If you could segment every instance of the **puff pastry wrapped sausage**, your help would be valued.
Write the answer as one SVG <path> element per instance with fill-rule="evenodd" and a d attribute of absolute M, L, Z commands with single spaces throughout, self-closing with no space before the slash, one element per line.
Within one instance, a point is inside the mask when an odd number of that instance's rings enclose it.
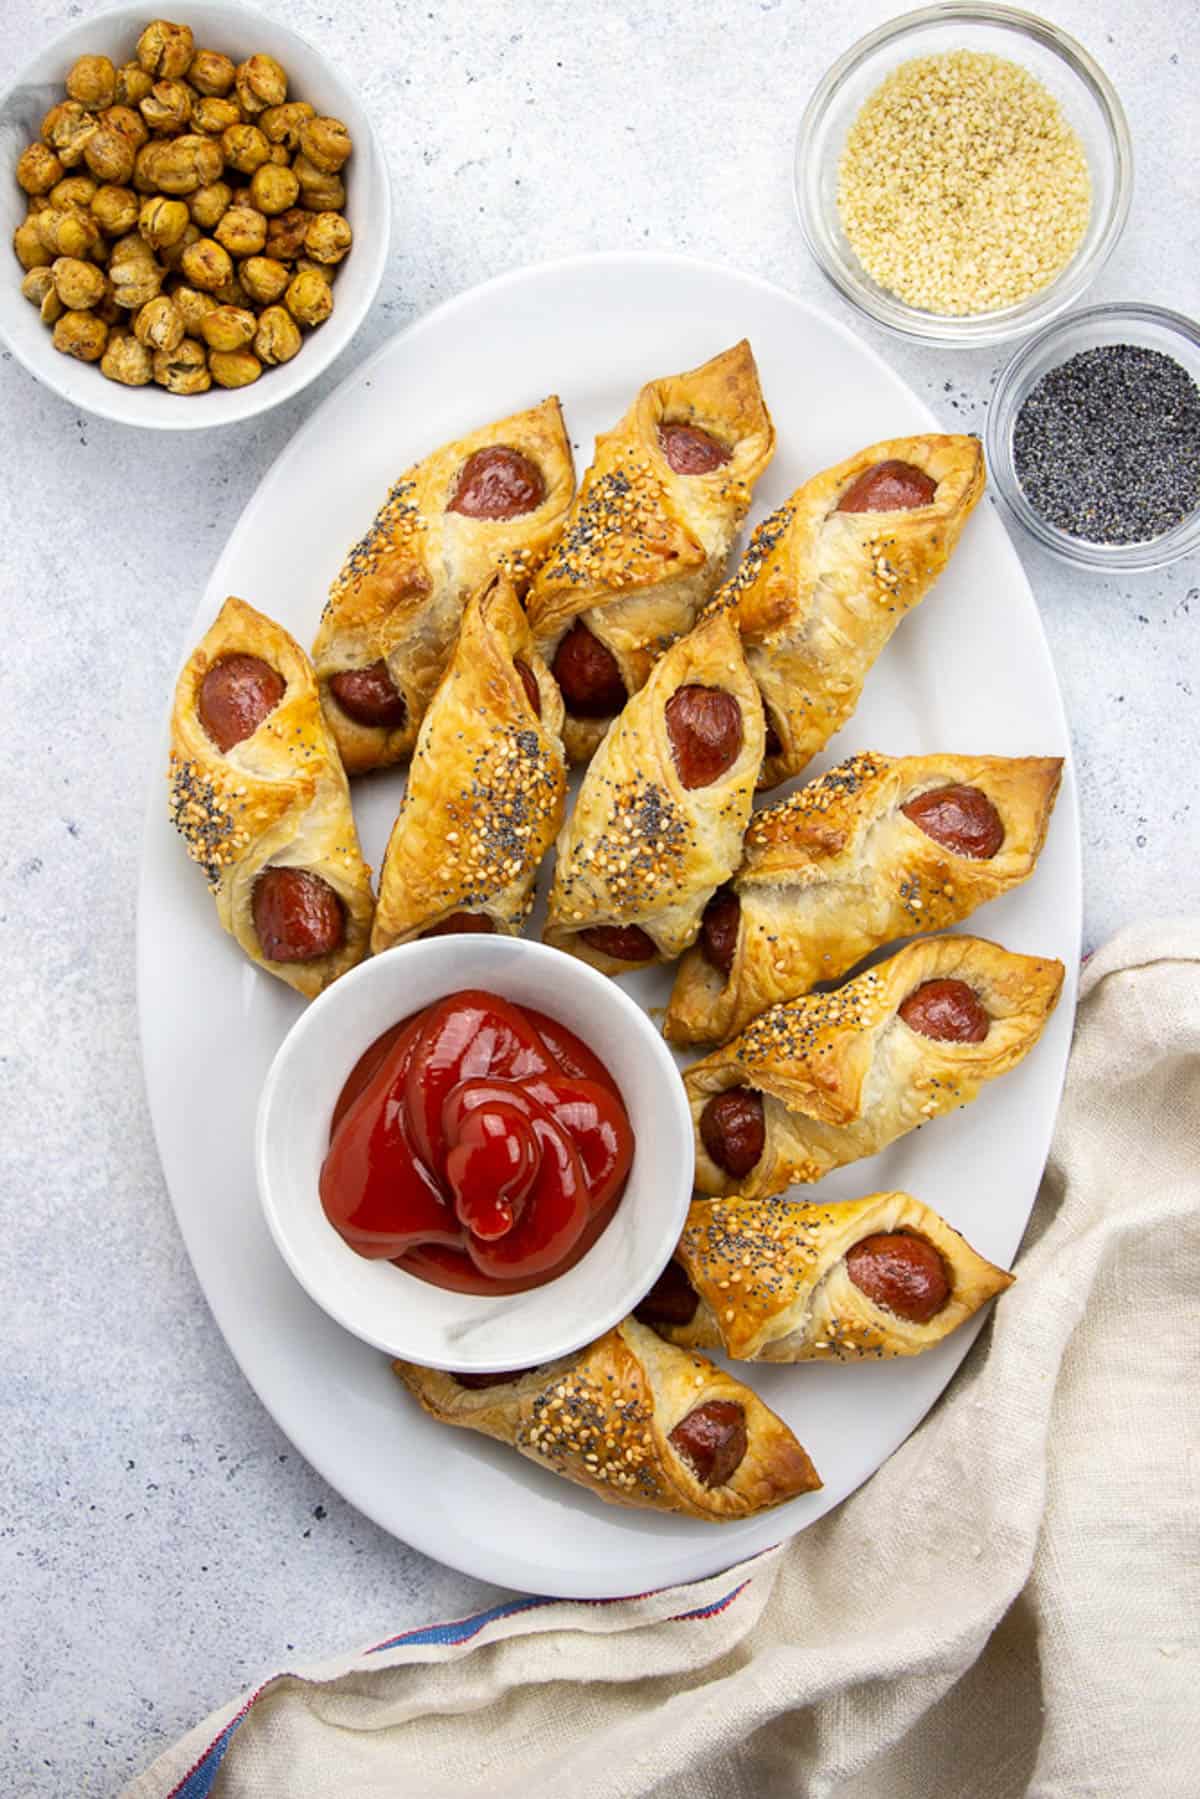
<path fill-rule="evenodd" d="M 522 592 L 562 529 L 575 484 L 572 457 L 558 398 L 552 395 L 538 406 L 483 427 L 437 450 L 397 479 L 366 534 L 351 551 L 331 590 L 312 650 L 323 703 L 346 768 L 351 775 L 396 762 L 411 753 L 426 708 L 450 657 L 467 598 L 499 567 Z"/>
<path fill-rule="evenodd" d="M 1012 1283 L 1013 1276 L 984 1259 L 933 1210 L 903 1192 L 882 1192 L 852 1201 L 802 1204 L 779 1198 L 752 1199 L 739 1196 L 693 1203 L 674 1260 L 637 1312 L 670 1342 L 686 1348 L 720 1349 L 737 1360 L 789 1363 L 816 1360 L 847 1361 L 916 1355 L 936 1345 Z"/>
<path fill-rule="evenodd" d="M 344 770 L 322 712 L 313 670 L 305 654 L 286 631 L 240 599 L 231 596 L 178 677 L 172 714 L 169 780 L 171 816 L 191 856 L 205 871 L 221 923 L 252 961 L 312 998 L 366 955 L 373 911 L 370 871 L 361 856 Z"/>
<path fill-rule="evenodd" d="M 876 1153 L 900 1135 L 975 1098 L 983 1084 L 1017 1065 L 1036 1043 L 1059 997 L 1064 973 L 1061 962 L 1014 954 L 981 938 L 954 936 L 919 940 L 830 993 L 812 995 L 772 1007 L 729 1044 L 688 1069 L 684 1077 L 697 1132 L 696 1186 L 701 1193 L 767 1197 L 796 1182 L 811 1184 L 835 1168 Z"/>
<path fill-rule="evenodd" d="M 588 759 L 627 697 L 640 689 L 665 646 L 689 629 L 721 579 L 732 542 L 747 512 L 755 483 L 772 458 L 775 438 L 750 347 L 744 340 L 693 371 L 647 383 L 620 424 L 600 437 L 558 546 L 537 574 L 528 605 L 539 649 L 562 686 L 567 707 L 565 742 L 571 761 Z"/>
<path fill-rule="evenodd" d="M 561 740 L 562 704 L 556 685 L 534 647 L 529 627 L 510 580 L 498 575 L 468 603 L 451 662 L 424 717 L 410 768 L 406 790 L 385 854 L 371 944 L 375 953 L 417 936 L 460 930 L 494 930 L 518 934 L 532 904 L 536 873 L 562 822 L 567 772 Z"/>
<path fill-rule="evenodd" d="M 790 1429 L 746 1386 L 702 1357 L 680 1350 L 631 1317 L 572 1356 L 545 1367 L 502 1376 L 459 1377 L 397 1361 L 393 1369 L 423 1408 L 438 1420 L 484 1433 L 612 1503 L 676 1513 L 717 1522 L 748 1517 L 822 1485 L 810 1460 Z"/>
<path fill-rule="evenodd" d="M 544 939 L 613 975 L 677 954 L 695 939 L 706 902 L 738 861 L 762 753 L 763 718 L 732 619 L 717 613 L 670 648 L 612 726 L 586 772 L 572 815 L 560 838 Z"/>
<path fill-rule="evenodd" d="M 920 435 L 876 443 L 813 478 L 756 528 L 739 569 L 712 603 L 735 608 L 743 632 L 748 662 L 762 692 L 768 720 L 767 750 L 760 785 L 767 788 L 799 773 L 854 711 L 868 672 L 905 613 L 919 603 L 946 564 L 985 483 L 983 456 L 978 440 L 965 436 Z"/>
<path fill-rule="evenodd" d="M 779 804 L 753 815 L 745 837 L 743 862 L 728 887 L 718 891 L 706 912 L 700 940 L 680 964 L 665 1021 L 665 1036 L 677 1043 L 724 1042 L 770 1005 L 801 995 L 820 982 L 837 979 L 870 951 L 895 938 L 949 926 L 1031 876 L 1043 845 L 1061 776 L 1061 759 L 939 755 L 894 758 L 871 752 L 852 757 Z"/>

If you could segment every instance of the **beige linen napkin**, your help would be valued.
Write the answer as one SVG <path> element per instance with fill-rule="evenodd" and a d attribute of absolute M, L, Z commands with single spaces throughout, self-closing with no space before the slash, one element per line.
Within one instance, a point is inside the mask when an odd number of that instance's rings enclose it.
<path fill-rule="evenodd" d="M 1013 1287 L 935 1412 L 862 1490 L 787 1546 L 697 1585 L 611 1605 L 526 1599 L 458 1627 L 438 1627 L 275 1679 L 212 1715 L 126 1790 L 131 1799 L 367 1799 L 368 1795 L 504 1799 L 675 1799 L 834 1799 L 1183 1798 L 1200 1794 L 1200 1551 L 1197 1402 L 1200 1368 L 1200 921 L 1131 929 L 1094 958 L 1084 973 L 1076 1039 L 1052 1155 Z"/>

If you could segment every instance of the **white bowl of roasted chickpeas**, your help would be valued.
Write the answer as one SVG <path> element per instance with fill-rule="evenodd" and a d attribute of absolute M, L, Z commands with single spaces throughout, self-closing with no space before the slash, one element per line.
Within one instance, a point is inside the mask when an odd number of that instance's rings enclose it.
<path fill-rule="evenodd" d="M 0 250 L 0 333 L 24 367 L 74 405 L 120 422 L 159 429 L 207 428 L 247 419 L 294 395 L 328 367 L 354 334 L 378 290 L 389 246 L 390 194 L 384 158 L 370 121 L 353 91 L 316 50 L 286 26 L 238 5 L 188 3 L 174 19 L 157 18 L 148 6 L 119 8 L 73 27 L 41 52 L 0 100 L 0 219 L 12 250 Z"/>

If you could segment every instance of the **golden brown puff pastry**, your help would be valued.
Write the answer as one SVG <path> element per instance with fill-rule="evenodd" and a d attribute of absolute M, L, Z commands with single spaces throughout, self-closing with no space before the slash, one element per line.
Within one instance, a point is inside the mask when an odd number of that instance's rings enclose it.
<path fill-rule="evenodd" d="M 631 1317 L 577 1353 L 544 1367 L 498 1376 L 460 1376 L 395 1361 L 393 1369 L 425 1410 L 440 1421 L 479 1431 L 614 1503 L 720 1521 L 745 1518 L 822 1485 L 808 1456 L 789 1428 L 746 1386 L 705 1358 L 680 1350 Z"/>
<path fill-rule="evenodd" d="M 435 451 L 398 478 L 365 535 L 351 551 L 330 592 L 312 651 L 323 703 L 349 774 L 398 762 L 412 750 L 422 718 L 454 646 L 465 602 L 497 567 L 507 572 L 521 592 L 561 532 L 574 489 L 573 461 L 558 398 L 552 395 L 538 406 L 483 427 Z"/>
<path fill-rule="evenodd" d="M 768 748 L 760 784 L 767 788 L 799 773 L 855 710 L 867 674 L 905 613 L 918 604 L 947 563 L 968 516 L 983 491 L 985 476 L 981 446 L 973 437 L 925 434 L 877 443 L 812 478 L 756 529 L 740 566 L 712 604 L 736 609 L 745 642 L 748 662 L 762 692 L 768 720 Z M 893 510 L 863 509 L 901 501 Z"/>
<path fill-rule="evenodd" d="M 745 837 L 743 861 L 728 888 L 719 891 L 706 915 L 700 941 L 685 957 L 678 971 L 664 1025 L 665 1035 L 674 1043 L 724 1042 L 767 1007 L 841 976 L 872 949 L 908 934 L 945 928 L 1030 876 L 1042 848 L 1061 777 L 1061 759 L 942 755 L 893 758 L 870 751 L 851 758 L 780 803 L 753 815 Z"/>
<path fill-rule="evenodd" d="M 452 659 L 423 719 L 401 806 L 385 854 L 371 945 L 375 953 L 416 936 L 458 930 L 495 930 L 518 934 L 532 904 L 535 875 L 562 822 L 567 773 L 561 740 L 562 704 L 556 685 L 535 649 L 525 616 L 508 577 L 496 576 L 468 603 Z"/>
<path fill-rule="evenodd" d="M 916 941 L 831 993 L 814 994 L 770 1008 L 734 1040 L 687 1070 L 684 1077 L 697 1133 L 696 1187 L 702 1193 L 768 1197 L 796 1182 L 813 1183 L 835 1168 L 876 1153 L 900 1135 L 975 1098 L 983 1083 L 1014 1068 L 1033 1047 L 1058 999 L 1064 973 L 1061 962 L 1015 954 L 983 939 L 953 935 Z"/>
<path fill-rule="evenodd" d="M 1013 1276 L 984 1259 L 933 1210 L 903 1192 L 884 1192 L 845 1202 L 800 1203 L 780 1198 L 753 1199 L 740 1196 L 693 1202 L 673 1263 L 637 1312 L 668 1340 L 684 1348 L 720 1349 L 736 1360 L 788 1363 L 817 1360 L 847 1361 L 916 1355 L 936 1345 L 1012 1283 Z"/>
<path fill-rule="evenodd" d="M 321 709 L 313 669 L 306 655 L 284 629 L 238 598 L 230 597 L 178 677 L 172 714 L 169 780 L 171 816 L 191 856 L 205 869 L 221 923 L 252 960 L 311 999 L 367 954 L 373 907 L 370 872 L 361 855 L 344 771 Z"/>
<path fill-rule="evenodd" d="M 732 618 L 716 614 L 673 645 L 614 722 L 586 772 L 571 818 L 560 836 L 544 939 L 613 975 L 677 954 L 695 939 L 707 899 L 737 864 L 763 748 L 762 714 Z"/>
<path fill-rule="evenodd" d="M 638 691 L 667 644 L 689 630 L 721 579 L 730 548 L 747 512 L 755 483 L 770 461 L 776 440 L 750 347 L 744 340 L 697 369 L 647 383 L 620 424 L 600 437 L 559 543 L 534 580 L 528 603 L 538 647 L 562 685 L 567 705 L 565 743 L 571 761 L 587 760 L 627 696 Z"/>

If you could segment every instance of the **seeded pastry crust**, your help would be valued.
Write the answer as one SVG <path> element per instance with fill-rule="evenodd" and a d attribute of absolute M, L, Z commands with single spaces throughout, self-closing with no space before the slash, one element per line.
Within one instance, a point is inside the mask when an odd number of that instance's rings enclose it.
<path fill-rule="evenodd" d="M 903 936 L 945 928 L 1031 876 L 1041 851 L 1061 778 L 1062 759 L 939 755 L 897 758 L 867 751 L 845 761 L 777 805 L 753 814 L 745 837 L 743 860 L 730 885 L 740 904 L 737 939 L 727 977 L 693 946 L 678 969 L 663 1029 L 675 1043 L 724 1042 L 769 1006 L 805 994 L 816 984 L 841 977 L 872 949 Z M 988 859 L 958 854 L 922 831 L 901 809 L 920 795 L 955 784 L 976 788 L 993 803 L 1004 831 L 1000 848 Z"/>
<path fill-rule="evenodd" d="M 333 583 L 312 650 L 326 714 L 349 774 L 399 762 L 412 751 L 423 716 L 453 649 L 467 598 L 499 568 L 522 594 L 561 531 L 574 490 L 573 461 L 559 402 L 553 395 L 538 406 L 483 427 L 444 446 L 400 476 Z M 507 520 L 472 517 L 448 510 L 463 468 L 473 453 L 496 445 L 514 448 L 540 469 L 545 495 L 536 508 Z M 328 687 L 332 675 L 371 667 L 381 659 L 406 706 L 405 723 L 395 728 L 363 725 L 344 712 Z"/>
<path fill-rule="evenodd" d="M 230 597 L 178 677 L 172 715 L 169 778 L 171 816 L 191 856 L 205 871 L 221 923 L 251 960 L 311 999 L 366 955 L 374 907 L 369 868 L 361 856 L 345 772 L 321 709 L 313 668 L 301 648 L 284 629 L 237 597 Z M 276 963 L 263 955 L 251 912 L 255 880 L 267 866 L 308 869 L 332 886 L 344 908 L 345 940 L 336 952 L 306 963 Z M 211 665 L 235 653 L 260 657 L 286 681 L 284 696 L 250 736 L 222 753 L 199 720 L 198 695 Z"/>
<path fill-rule="evenodd" d="M 531 906 L 537 869 L 562 823 L 567 771 L 561 740 L 562 702 L 557 687 L 534 647 L 529 627 L 511 582 L 499 574 L 467 605 L 455 651 L 422 722 L 403 800 L 385 854 L 371 945 L 374 953 L 417 936 L 458 912 L 480 913 L 502 932 L 518 934 Z M 515 663 L 523 659 L 537 684 L 542 714 L 536 714 Z"/>
<path fill-rule="evenodd" d="M 745 517 L 756 482 L 771 460 L 776 438 L 750 347 L 744 340 L 693 371 L 647 383 L 620 424 L 600 436 L 558 546 L 537 575 L 527 604 L 539 649 L 548 665 L 565 633 L 580 619 L 616 659 L 628 694 L 639 691 L 665 647 L 688 630 L 721 579 L 733 540 Z M 683 475 L 672 470 L 659 440 L 659 426 L 684 423 L 708 432 L 731 451 L 730 460 L 706 474 Z M 587 760 L 602 739 L 608 720 L 567 716 L 564 739 L 571 761 Z"/>
<path fill-rule="evenodd" d="M 701 1356 L 679 1350 L 631 1317 L 574 1355 L 481 1389 L 464 1387 L 450 1374 L 395 1361 L 394 1371 L 421 1406 L 436 1420 L 484 1433 L 612 1503 L 685 1515 L 716 1522 L 748 1517 L 822 1485 L 810 1459 L 788 1427 L 745 1385 Z M 743 1458 L 727 1482 L 707 1487 L 668 1438 L 694 1408 L 713 1401 L 729 1402 L 744 1409 L 747 1444 Z"/>
<path fill-rule="evenodd" d="M 878 442 L 813 478 L 756 528 L 739 569 L 714 598 L 712 607 L 736 612 L 748 660 L 782 748 L 765 757 L 760 785 L 766 789 L 799 773 L 855 711 L 868 672 L 906 612 L 919 603 L 950 558 L 966 520 L 984 489 L 982 447 L 972 437 L 929 434 Z M 914 465 L 937 484 L 928 505 L 894 512 L 837 512 L 838 501 L 867 470 L 886 460 Z"/>
<path fill-rule="evenodd" d="M 675 957 L 696 938 L 706 901 L 737 864 L 763 748 L 762 714 L 732 619 L 716 614 L 672 646 L 612 725 L 586 772 L 572 815 L 560 836 L 544 941 L 582 957 L 605 973 L 620 974 L 642 965 L 618 960 L 586 944 L 580 933 L 593 927 L 638 925 L 654 941 L 660 960 Z M 666 709 L 674 693 L 692 683 L 729 692 L 739 704 L 743 734 L 740 752 L 731 767 L 711 785 L 687 790 L 681 781 L 668 729 Z"/>
<path fill-rule="evenodd" d="M 983 939 L 953 935 L 919 940 L 830 993 L 815 994 L 770 1008 L 730 1043 L 689 1068 L 683 1075 L 696 1128 L 696 1188 L 700 1193 L 765 1198 L 797 1183 L 813 1183 L 836 1168 L 878 1152 L 899 1136 L 976 1098 L 983 1084 L 1015 1067 L 1035 1045 L 1059 997 L 1064 975 L 1062 962 L 1015 954 Z M 747 1087 L 763 1097 L 765 1139 L 762 1153 L 749 1173 L 736 1179 L 712 1162 L 701 1137 L 700 1118 L 711 1097 L 734 1087 Z M 991 1019 L 986 1037 L 978 1042 L 936 1041 L 913 1030 L 898 1014 L 899 1007 L 923 982 L 960 980 L 972 988 Z"/>
<path fill-rule="evenodd" d="M 656 1332 L 682 1348 L 721 1350 L 738 1360 L 790 1363 L 815 1360 L 842 1362 L 916 1355 L 936 1345 L 1012 1283 L 1014 1277 L 983 1258 L 931 1208 L 902 1192 L 892 1191 L 844 1202 L 800 1203 L 781 1198 L 752 1199 L 741 1196 L 693 1203 L 675 1256 L 699 1298 L 695 1314 L 687 1324 L 655 1324 Z M 902 1317 L 872 1300 L 849 1276 L 846 1253 L 865 1238 L 878 1233 L 915 1235 L 939 1251 L 950 1289 L 943 1307 L 924 1324 Z"/>

